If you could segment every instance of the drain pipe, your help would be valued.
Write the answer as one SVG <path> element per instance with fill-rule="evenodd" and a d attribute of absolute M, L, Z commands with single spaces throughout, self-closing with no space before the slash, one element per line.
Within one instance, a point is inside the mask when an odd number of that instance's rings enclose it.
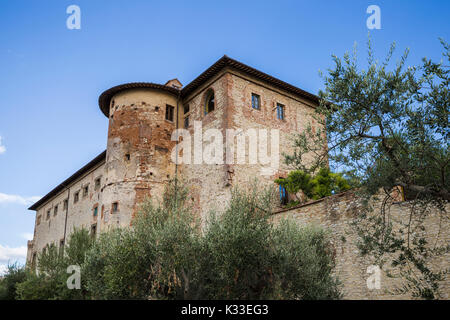
<path fill-rule="evenodd" d="M 175 197 L 177 197 L 177 193 L 178 173 L 178 155 L 179 157 L 178 150 L 178 139 L 177 139 L 175 148 L 176 154 L 175 173 Z M 180 129 L 179 128 L 179 103 L 181 92 L 180 88 L 178 91 L 176 107 L 177 112 L 176 113 L 176 130 Z"/>
<path fill-rule="evenodd" d="M 66 233 L 67 227 L 68 215 L 70 200 L 70 187 L 66 187 L 68 192 L 67 201 L 66 213 L 65 218 L 64 230 L 63 243 L 63 250 L 64 250 L 66 243 Z"/>

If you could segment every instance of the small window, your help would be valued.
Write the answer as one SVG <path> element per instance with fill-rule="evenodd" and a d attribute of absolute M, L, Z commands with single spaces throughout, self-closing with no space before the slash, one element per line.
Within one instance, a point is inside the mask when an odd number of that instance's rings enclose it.
<path fill-rule="evenodd" d="M 256 94 L 252 93 L 252 108 L 255 109 L 259 110 L 260 108 L 260 96 Z"/>
<path fill-rule="evenodd" d="M 95 190 L 98 190 L 100 188 L 101 184 L 101 178 L 97 178 L 95 181 L 95 185 L 94 186 Z"/>
<path fill-rule="evenodd" d="M 77 191 L 74 195 L 74 203 L 77 203 L 79 200 L 79 191 Z"/>
<path fill-rule="evenodd" d="M 95 238 L 97 231 L 97 224 L 93 224 L 91 227 L 91 237 L 94 238 Z"/>
<path fill-rule="evenodd" d="M 280 185 L 279 187 L 280 197 L 280 202 L 283 206 L 284 205 L 288 203 L 288 198 L 286 190 L 286 188 Z"/>
<path fill-rule="evenodd" d="M 67 210 L 68 208 L 68 199 L 65 199 L 63 203 L 63 210 Z"/>
<path fill-rule="evenodd" d="M 277 118 L 281 120 L 284 120 L 285 116 L 285 106 L 279 103 L 277 103 L 277 108 L 276 106 L 277 114 Z"/>
<path fill-rule="evenodd" d="M 89 186 L 85 186 L 83 189 L 83 197 L 86 197 L 88 194 L 89 190 Z"/>
<path fill-rule="evenodd" d="M 131 157 L 130 154 L 126 154 L 125 156 L 125 160 L 128 161 L 130 161 Z"/>
<path fill-rule="evenodd" d="M 64 252 L 64 239 L 61 239 L 59 245 L 59 254 L 62 256 Z"/>
<path fill-rule="evenodd" d="M 117 213 L 119 210 L 119 206 L 118 202 L 114 202 L 112 205 L 112 213 Z"/>
<path fill-rule="evenodd" d="M 166 105 L 166 112 L 165 119 L 169 121 L 173 122 L 174 118 L 174 107 L 169 105 Z"/>
<path fill-rule="evenodd" d="M 184 114 L 186 114 L 190 111 L 190 107 L 188 103 L 187 105 L 184 106 Z"/>
<path fill-rule="evenodd" d="M 184 121 L 184 128 L 188 128 L 189 126 L 189 116 L 185 116 Z"/>
<path fill-rule="evenodd" d="M 50 219 L 51 211 L 49 210 L 47 211 L 46 220 L 49 220 Z"/>
<path fill-rule="evenodd" d="M 211 88 L 207 93 L 206 95 L 205 106 L 205 115 L 215 110 L 215 101 L 214 92 Z"/>
<path fill-rule="evenodd" d="M 56 216 L 58 212 L 58 206 L 55 206 L 54 209 L 54 216 Z"/>
<path fill-rule="evenodd" d="M 93 216 L 96 217 L 97 217 L 98 213 L 98 206 L 95 206 L 93 210 Z"/>

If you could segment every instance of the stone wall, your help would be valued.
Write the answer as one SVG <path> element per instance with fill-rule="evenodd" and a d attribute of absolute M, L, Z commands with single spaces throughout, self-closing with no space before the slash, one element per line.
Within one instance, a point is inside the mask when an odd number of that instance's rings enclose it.
<path fill-rule="evenodd" d="M 161 90 L 143 89 L 131 89 L 116 94 L 111 101 L 105 172 L 105 185 L 103 189 L 103 198 L 105 203 L 104 212 L 108 213 L 112 210 L 111 203 L 118 202 L 118 212 L 113 215 L 113 219 L 104 222 L 105 228 L 130 225 L 133 216 L 137 211 L 141 202 L 147 197 L 157 198 L 162 195 L 165 183 L 174 176 L 175 165 L 170 160 L 170 152 L 175 144 L 171 139 L 171 135 L 176 127 L 176 115 L 177 97 Z M 174 109 L 173 120 L 166 120 L 166 111 L 169 107 Z"/>
<path fill-rule="evenodd" d="M 99 231 L 101 220 L 100 206 L 102 202 L 102 194 L 101 190 L 104 182 L 104 172 L 105 166 L 103 162 L 69 185 L 66 188 L 43 205 L 36 212 L 34 235 L 33 240 L 28 242 L 27 262 L 31 262 L 34 254 L 41 252 L 44 247 L 52 243 L 59 247 L 66 240 L 74 228 L 85 228 L 90 231 L 94 224 Z M 97 216 L 94 216 L 94 206 L 98 206 Z M 95 185 L 98 178 L 100 182 L 100 186 Z M 64 207 L 64 201 L 67 201 L 68 207 Z M 78 194 L 78 200 L 75 201 L 75 194 Z M 86 186 L 88 190 L 87 194 L 84 193 Z M 55 214 L 55 207 L 57 210 Z"/>
<path fill-rule="evenodd" d="M 315 130 L 319 128 L 312 116 L 315 106 L 311 102 L 284 92 L 249 76 L 232 69 L 226 69 L 183 100 L 183 106 L 189 106 L 189 114 L 180 113 L 179 123 L 183 123 L 184 116 L 189 116 L 189 124 L 188 129 L 192 137 L 191 150 L 194 148 L 195 130 L 195 121 L 202 121 L 202 133 L 209 129 L 216 129 L 221 132 L 223 139 L 223 164 L 194 163 L 193 156 L 189 165 L 179 165 L 179 176 L 192 190 L 191 199 L 194 207 L 204 219 L 210 210 L 223 208 L 230 198 L 232 186 L 246 187 L 257 178 L 262 183 L 277 188 L 273 181 L 277 178 L 286 176 L 288 169 L 283 162 L 283 153 L 293 153 L 293 138 L 295 134 L 305 129 L 310 122 Z M 260 128 L 268 131 L 266 147 L 267 151 L 265 155 L 269 158 L 273 155 L 272 150 L 270 129 L 279 130 L 279 162 L 275 168 L 271 168 L 272 158 L 269 163 L 264 163 L 259 152 L 255 164 L 248 161 L 253 146 L 257 150 L 261 149 L 261 137 L 259 133 Z M 239 162 L 237 156 L 238 139 L 247 135 L 249 130 L 256 130 L 256 139 L 258 146 L 246 136 L 244 149 L 245 157 L 243 164 Z M 204 111 L 205 97 L 208 90 L 213 90 L 215 95 L 215 110 L 207 115 Z M 285 118 L 281 120 L 277 118 L 276 106 L 278 102 L 285 106 Z M 233 149 L 232 164 L 227 161 L 226 144 L 230 141 Z M 260 109 L 252 108 L 252 93 L 259 95 L 260 99 Z M 234 129 L 234 137 L 230 139 L 227 135 L 227 129 Z M 203 150 L 207 149 L 208 141 L 203 142 Z"/>
<path fill-rule="evenodd" d="M 284 209 L 274 213 L 272 218 L 275 223 L 287 218 L 293 219 L 301 225 L 314 224 L 327 229 L 330 233 L 335 251 L 336 273 L 343 285 L 344 299 L 411 299 L 411 295 L 392 295 L 393 289 L 403 284 L 398 278 L 390 278 L 382 269 L 381 276 L 381 289 L 368 290 L 367 280 L 370 275 L 366 269 L 373 264 L 370 258 L 360 256 L 356 243 L 358 237 L 351 223 L 355 216 L 361 213 L 362 207 L 357 197 L 351 192 L 347 192 L 315 201 L 289 209 Z M 425 221 L 427 238 L 431 244 L 437 243 L 446 245 L 450 244 L 449 224 L 448 219 L 441 219 L 438 213 L 434 210 Z M 395 202 L 390 208 L 390 216 L 397 221 L 407 218 L 410 204 L 406 202 Z M 438 270 L 447 269 L 450 265 L 450 255 L 446 254 L 432 261 L 432 267 Z M 442 299 L 450 299 L 450 281 L 447 277 L 442 284 Z M 379 213 L 381 202 L 376 200 L 373 204 L 374 213 Z"/>

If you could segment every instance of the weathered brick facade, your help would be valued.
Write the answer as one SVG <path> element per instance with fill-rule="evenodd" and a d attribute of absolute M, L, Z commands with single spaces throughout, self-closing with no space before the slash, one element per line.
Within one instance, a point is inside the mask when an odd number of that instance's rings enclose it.
<path fill-rule="evenodd" d="M 176 78 L 163 85 L 148 83 L 132 83 L 116 86 L 104 92 L 99 99 L 100 110 L 109 118 L 109 125 L 106 151 L 57 187 L 30 208 L 36 211 L 36 221 L 34 239 L 29 242 L 28 261 L 50 243 L 62 245 L 74 228 L 84 227 L 98 233 L 115 226 L 129 226 L 141 202 L 147 197 L 160 199 L 165 183 L 176 176 L 190 186 L 192 205 L 204 220 L 210 209 L 223 207 L 230 198 L 232 185 L 242 186 L 257 178 L 262 183 L 275 186 L 273 179 L 288 173 L 281 160 L 281 154 L 290 151 L 291 145 L 290 136 L 306 127 L 307 123 L 313 120 L 311 114 L 318 103 L 318 98 L 311 94 L 234 60 L 224 56 L 184 88 Z M 235 149 L 232 163 L 228 163 L 224 152 L 222 164 L 205 162 L 175 165 L 171 158 L 176 142 L 170 139 L 176 128 L 185 128 L 193 135 L 194 145 L 196 124 L 200 123 L 202 128 L 200 134 L 207 134 L 210 129 L 216 129 L 225 139 L 228 129 L 242 130 L 255 129 L 276 129 L 280 131 L 279 144 L 280 167 L 270 168 L 268 164 L 249 163 L 250 146 L 255 146 L 250 138 L 245 140 L 244 160 L 241 164 L 237 159 L 239 152 Z M 206 98 L 212 91 L 214 95 L 214 111 L 205 113 Z M 252 108 L 252 94 L 257 94 L 260 99 L 259 109 Z M 284 105 L 284 119 L 277 117 L 276 104 Z M 268 144 L 266 155 L 274 154 Z M 202 146 L 206 149 L 210 143 L 207 138 Z M 189 116 L 189 125 L 185 127 L 185 118 Z M 53 214 L 54 207 L 58 207 L 57 215 Z M 238 141 L 239 131 L 233 141 Z M 47 210 L 53 211 L 47 218 Z M 224 140 L 222 148 L 227 148 Z"/>
<path fill-rule="evenodd" d="M 292 137 L 294 133 L 303 131 L 310 122 L 315 130 L 319 128 L 311 115 L 318 103 L 317 97 L 236 61 L 225 56 L 181 90 L 181 84 L 175 78 L 164 85 L 149 83 L 134 83 L 121 85 L 105 91 L 98 100 L 102 112 L 110 119 L 106 151 L 57 187 L 30 208 L 36 211 L 36 222 L 33 240 L 29 242 L 27 261 L 32 262 L 34 256 L 50 243 L 63 244 L 74 228 L 86 227 L 97 234 L 115 226 L 128 227 L 141 202 L 148 197 L 156 199 L 161 197 L 165 183 L 176 176 L 189 186 L 193 208 L 204 220 L 211 209 L 224 207 L 231 195 L 232 186 L 246 186 L 256 178 L 259 183 L 275 187 L 274 179 L 287 175 L 288 169 L 283 162 L 282 153 L 292 153 Z M 176 143 L 170 139 L 176 128 L 184 128 L 187 116 L 189 124 L 186 128 L 192 135 L 194 144 L 196 123 L 201 123 L 202 133 L 206 133 L 208 129 L 217 129 L 225 138 L 229 129 L 241 130 L 256 129 L 279 129 L 279 166 L 274 169 L 260 162 L 249 163 L 248 158 L 254 145 L 250 139 L 246 143 L 245 153 L 246 161 L 238 164 L 237 153 L 233 155 L 234 162 L 228 163 L 224 153 L 222 163 L 194 163 L 177 165 L 170 159 Z M 348 298 L 374 298 L 379 296 L 367 290 L 363 280 L 365 276 L 365 262 L 358 259 L 350 240 L 344 245 L 338 244 L 338 275 L 343 278 Z M 276 214 L 275 219 L 290 214 L 300 222 L 316 222 L 331 228 L 336 237 L 343 234 L 349 212 L 345 207 L 332 213 L 326 205 L 326 201 Z M 206 99 L 212 91 L 214 95 L 214 111 L 205 112 Z M 260 108 L 252 108 L 252 94 L 259 95 Z M 280 119 L 277 108 L 278 103 L 283 105 L 284 118 Z M 272 155 L 272 145 L 266 150 Z"/>

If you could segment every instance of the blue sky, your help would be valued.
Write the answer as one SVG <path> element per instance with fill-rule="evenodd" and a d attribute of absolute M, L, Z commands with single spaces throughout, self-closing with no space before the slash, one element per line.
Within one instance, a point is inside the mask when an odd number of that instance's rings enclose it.
<path fill-rule="evenodd" d="M 34 213 L 26 209 L 36 198 L 45 194 L 106 148 L 107 120 L 98 108 L 97 100 L 100 93 L 112 86 L 126 82 L 143 81 L 163 83 L 176 77 L 184 84 L 188 83 L 224 54 L 313 93 L 317 93 L 323 85 L 317 71 L 331 67 L 331 53 L 341 56 L 357 42 L 360 50 L 363 64 L 368 30 L 366 26 L 366 8 L 373 3 L 381 8 L 381 30 L 371 31 L 376 56 L 382 60 L 392 40 L 397 42 L 397 57 L 407 46 L 412 50 L 407 64 L 418 64 L 423 56 L 439 60 L 442 52 L 438 36 L 449 41 L 450 25 L 448 18 L 450 1 L 347 1 L 144 1 L 56 0 L 26 1 L 0 1 L 0 270 L 7 260 L 23 260 L 27 239 L 33 233 Z M 81 30 L 69 30 L 66 26 L 66 8 L 74 3 L 81 8 Z"/>

